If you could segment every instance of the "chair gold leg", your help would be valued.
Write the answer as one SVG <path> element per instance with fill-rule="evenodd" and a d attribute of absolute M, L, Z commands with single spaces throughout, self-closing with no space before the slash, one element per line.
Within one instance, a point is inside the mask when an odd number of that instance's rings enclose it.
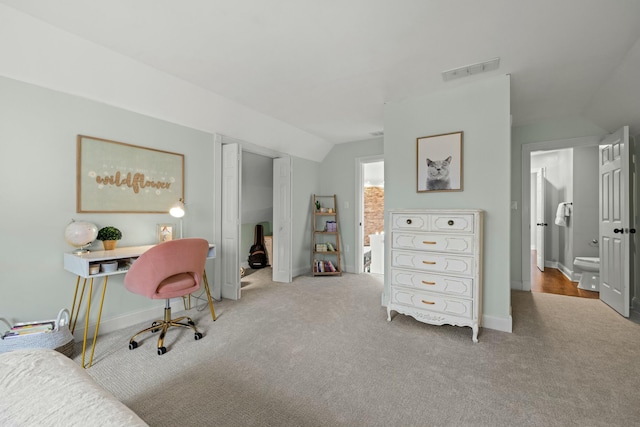
<path fill-rule="evenodd" d="M 206 274 L 206 270 L 203 274 L 203 278 L 204 286 L 207 296 L 207 298 L 212 318 L 213 321 L 217 320 L 215 313 L 209 286 Z"/>

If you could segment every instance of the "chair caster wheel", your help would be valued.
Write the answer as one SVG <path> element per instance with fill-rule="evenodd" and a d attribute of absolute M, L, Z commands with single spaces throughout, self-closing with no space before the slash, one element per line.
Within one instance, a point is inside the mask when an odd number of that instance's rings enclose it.
<path fill-rule="evenodd" d="M 166 347 L 159 347 L 157 350 L 157 354 L 160 355 L 162 355 L 166 353 L 167 351 Z"/>
<path fill-rule="evenodd" d="M 152 324 L 152 327 L 159 326 L 162 324 L 159 322 L 154 321 Z M 152 333 L 156 333 L 161 329 L 159 328 L 155 329 L 152 329 L 151 331 Z"/>
<path fill-rule="evenodd" d="M 138 347 L 138 343 L 135 341 L 130 341 L 129 346 L 129 350 L 133 350 L 137 348 Z"/>
<path fill-rule="evenodd" d="M 197 340 L 201 339 L 203 336 L 203 334 L 199 332 L 196 332 L 194 335 L 194 339 Z"/>

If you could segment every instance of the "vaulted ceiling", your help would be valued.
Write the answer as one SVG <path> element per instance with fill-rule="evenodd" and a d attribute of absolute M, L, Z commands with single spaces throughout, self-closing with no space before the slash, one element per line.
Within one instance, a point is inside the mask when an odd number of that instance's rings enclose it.
<path fill-rule="evenodd" d="M 371 133 L 383 130 L 383 103 L 431 93 L 500 74 L 511 74 L 513 122 L 514 126 L 567 117 L 582 117 L 611 132 L 625 123 L 632 126 L 632 135 L 640 131 L 640 0 L 331 0 L 188 0 L 184 1 L 132 0 L 89 1 L 83 0 L 0 0 L 3 4 L 77 36 L 90 41 L 315 136 L 331 144 L 371 138 Z M 442 80 L 441 71 L 500 57 L 500 69 L 446 82 Z"/>

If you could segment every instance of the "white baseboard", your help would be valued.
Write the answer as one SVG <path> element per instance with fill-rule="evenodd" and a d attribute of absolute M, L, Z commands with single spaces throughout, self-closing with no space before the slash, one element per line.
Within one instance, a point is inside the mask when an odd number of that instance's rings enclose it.
<path fill-rule="evenodd" d="M 510 282 L 510 286 L 512 290 L 523 290 L 523 282 L 521 281 L 517 281 L 513 280 Z"/>
<path fill-rule="evenodd" d="M 557 269 L 561 272 L 562 272 L 565 277 L 567 277 L 568 280 L 573 281 L 574 281 L 573 276 L 574 278 L 574 273 L 572 270 L 568 268 L 564 265 L 560 263 L 558 263 L 558 265 Z"/>
<path fill-rule="evenodd" d="M 124 315 L 100 321 L 99 334 L 111 332 L 143 322 L 150 321 L 163 318 L 163 314 L 164 304 L 155 307 L 132 313 L 128 313 Z M 74 332 L 74 339 L 82 341 L 84 332 L 84 321 L 81 326 L 79 322 Z M 95 322 L 89 324 L 87 338 L 93 337 L 95 329 Z"/>
<path fill-rule="evenodd" d="M 511 314 L 507 317 L 497 317 L 493 316 L 483 315 L 482 318 L 482 327 L 485 328 L 496 330 L 504 332 L 512 333 L 512 328 L 513 320 Z"/>

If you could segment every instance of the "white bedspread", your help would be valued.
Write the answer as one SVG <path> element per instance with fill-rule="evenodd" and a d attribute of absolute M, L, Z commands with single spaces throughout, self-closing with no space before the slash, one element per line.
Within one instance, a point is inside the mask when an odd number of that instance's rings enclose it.
<path fill-rule="evenodd" d="M 81 367 L 65 356 L 53 350 L 39 349 L 35 350 L 21 350 L 0 354 L 0 426 L 7 427 L 30 426 L 148 426 L 137 415 L 94 381 Z"/>

